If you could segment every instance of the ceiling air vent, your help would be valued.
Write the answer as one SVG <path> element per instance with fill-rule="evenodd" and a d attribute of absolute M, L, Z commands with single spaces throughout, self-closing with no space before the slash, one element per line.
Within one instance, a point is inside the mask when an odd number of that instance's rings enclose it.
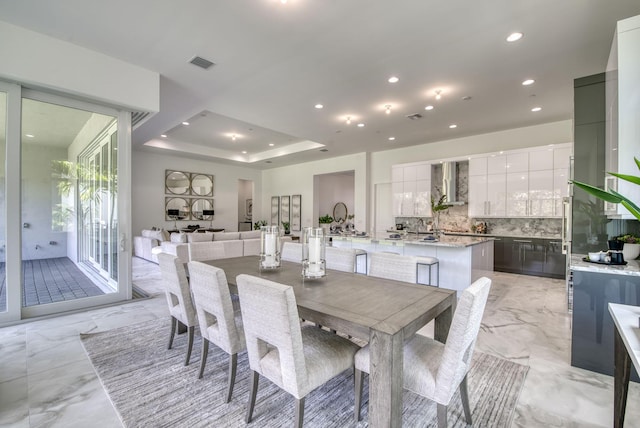
<path fill-rule="evenodd" d="M 406 117 L 411 120 L 415 120 L 420 119 L 423 117 L 420 113 L 413 113 L 415 114 L 407 115 Z"/>
<path fill-rule="evenodd" d="M 206 70 L 207 69 L 208 69 L 215 64 L 214 63 L 210 61 L 199 56 L 196 56 L 189 61 L 190 63 Z"/>

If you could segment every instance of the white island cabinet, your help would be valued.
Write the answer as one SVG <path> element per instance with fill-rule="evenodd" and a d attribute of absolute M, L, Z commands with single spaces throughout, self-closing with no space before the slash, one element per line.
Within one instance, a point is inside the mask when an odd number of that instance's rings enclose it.
<path fill-rule="evenodd" d="M 493 271 L 494 242 L 492 238 L 483 237 L 455 236 L 442 236 L 438 242 L 425 241 L 422 239 L 412 238 L 401 240 L 389 239 L 387 234 L 379 237 L 360 238 L 341 236 L 332 237 L 333 246 L 338 247 L 360 249 L 370 252 L 392 252 L 398 254 L 412 256 L 427 256 L 439 258 L 439 283 L 439 287 L 460 291 L 464 289 L 477 279 L 488 274 Z M 429 266 L 420 266 L 418 278 L 420 283 L 428 283 Z M 432 283 L 436 285 L 437 270 L 432 270 Z"/>

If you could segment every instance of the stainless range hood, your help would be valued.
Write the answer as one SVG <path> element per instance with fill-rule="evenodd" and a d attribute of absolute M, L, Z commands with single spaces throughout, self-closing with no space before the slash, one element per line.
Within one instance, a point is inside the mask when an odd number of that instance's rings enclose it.
<path fill-rule="evenodd" d="M 457 201 L 457 162 L 442 162 L 442 192 L 446 197 L 445 203 L 448 205 L 464 205 L 464 201 Z"/>

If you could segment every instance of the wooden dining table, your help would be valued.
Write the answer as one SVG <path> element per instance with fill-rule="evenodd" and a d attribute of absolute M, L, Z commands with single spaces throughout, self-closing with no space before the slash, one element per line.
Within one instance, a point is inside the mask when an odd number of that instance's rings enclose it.
<path fill-rule="evenodd" d="M 237 292 L 236 275 L 247 274 L 257 276 L 293 287 L 300 317 L 304 319 L 369 342 L 370 346 L 369 408 L 369 427 L 398 427 L 402 426 L 403 363 L 403 343 L 431 320 L 435 320 L 435 339 L 442 342 L 446 340 L 455 307 L 456 297 L 455 291 L 434 287 L 377 278 L 359 274 L 328 270 L 325 277 L 312 280 L 302 279 L 302 264 L 284 261 L 278 269 L 260 270 L 258 255 L 215 260 L 203 262 L 224 269 L 231 292 Z"/>

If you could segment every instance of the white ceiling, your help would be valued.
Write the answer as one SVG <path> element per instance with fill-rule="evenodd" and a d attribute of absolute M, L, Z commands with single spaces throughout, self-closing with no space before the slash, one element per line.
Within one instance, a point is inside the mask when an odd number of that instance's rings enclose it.
<path fill-rule="evenodd" d="M 0 19 L 137 64 L 161 74 L 161 111 L 133 131 L 134 147 L 144 150 L 167 150 L 261 168 L 266 168 L 364 151 L 377 151 L 571 118 L 573 113 L 573 79 L 604 71 L 617 20 L 640 14 L 640 0 L 495 0 L 490 2 L 465 0 L 288 0 L 286 5 L 277 0 L 171 0 L 55 0 L 0 0 Z M 217 64 L 206 71 L 187 63 L 196 54 Z M 523 31 L 524 38 L 514 44 L 504 40 L 513 31 Z M 404 116 L 420 112 L 424 117 L 413 122 Z M 401 78 L 395 85 L 386 81 L 392 74 Z M 537 83 L 526 87 L 520 83 L 530 77 Z M 384 114 L 385 104 L 393 105 L 391 115 Z M 434 100 L 436 89 L 442 90 L 442 100 Z M 542 106 L 541 112 L 531 113 L 533 106 Z M 436 107 L 431 112 L 423 109 L 429 103 Z M 315 103 L 323 103 L 324 109 L 314 109 Z M 352 125 L 344 123 L 347 116 L 352 116 Z M 231 134 L 239 135 L 232 143 Z"/>

